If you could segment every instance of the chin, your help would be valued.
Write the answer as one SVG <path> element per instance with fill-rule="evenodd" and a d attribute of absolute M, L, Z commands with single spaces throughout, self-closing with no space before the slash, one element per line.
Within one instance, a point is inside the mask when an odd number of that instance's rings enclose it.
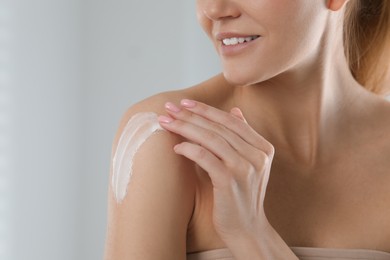
<path fill-rule="evenodd" d="M 223 73 L 224 77 L 228 83 L 234 85 L 238 86 L 242 86 L 254 84 L 259 82 L 264 80 L 262 80 L 258 78 L 251 77 L 251 75 L 246 74 L 245 71 L 239 71 L 241 72 L 235 71 L 230 71 L 224 70 Z"/>
<path fill-rule="evenodd" d="M 225 78 L 230 84 L 235 85 L 246 85 L 248 82 L 248 77 L 243 73 L 242 72 L 240 73 L 236 71 L 223 70 L 223 74 Z"/>

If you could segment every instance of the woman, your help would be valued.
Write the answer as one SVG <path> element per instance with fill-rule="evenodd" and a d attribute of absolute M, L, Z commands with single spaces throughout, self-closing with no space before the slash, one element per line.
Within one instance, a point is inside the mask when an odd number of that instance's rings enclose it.
<path fill-rule="evenodd" d="M 390 259 L 390 121 L 390 104 L 383 97 L 389 90 L 386 80 L 390 58 L 390 1 L 350 0 L 197 0 L 197 11 L 199 22 L 215 46 L 223 66 L 224 73 L 191 88 L 155 95 L 131 107 L 124 116 L 113 145 L 113 159 L 109 197 L 109 219 L 105 259 L 298 259 L 337 258 L 350 259 Z"/>

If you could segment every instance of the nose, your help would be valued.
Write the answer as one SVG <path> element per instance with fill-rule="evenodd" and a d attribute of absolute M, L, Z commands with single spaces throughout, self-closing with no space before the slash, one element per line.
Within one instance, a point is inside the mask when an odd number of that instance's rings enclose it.
<path fill-rule="evenodd" d="M 203 8 L 203 13 L 207 18 L 211 20 L 216 21 L 229 18 L 236 18 L 240 16 L 240 11 L 238 7 L 233 1 L 229 0 L 203 0 L 204 3 Z"/>

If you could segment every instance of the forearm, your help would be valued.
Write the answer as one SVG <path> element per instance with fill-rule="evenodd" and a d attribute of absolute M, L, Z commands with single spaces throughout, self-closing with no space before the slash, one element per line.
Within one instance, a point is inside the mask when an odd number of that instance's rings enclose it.
<path fill-rule="evenodd" d="M 245 260 L 249 259 L 258 260 L 276 260 L 280 259 L 287 260 L 297 260 L 297 257 L 289 247 L 283 240 L 276 231 L 272 228 L 265 232 L 248 234 L 242 235 L 230 240 L 231 242 L 228 243 L 228 247 L 234 256 L 236 260 Z"/>

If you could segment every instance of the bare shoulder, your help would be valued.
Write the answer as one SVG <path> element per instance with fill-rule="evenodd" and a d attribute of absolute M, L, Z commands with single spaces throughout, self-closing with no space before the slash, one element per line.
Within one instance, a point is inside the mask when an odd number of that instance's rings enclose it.
<path fill-rule="evenodd" d="M 234 89 L 234 87 L 226 82 L 226 81 L 221 73 L 205 81 L 191 87 L 173 91 L 162 92 L 147 98 L 131 106 L 124 114 L 121 119 L 115 139 L 113 143 L 115 147 L 116 142 L 125 126 L 132 117 L 137 114 L 146 112 L 150 113 L 154 113 L 157 115 L 165 115 L 166 113 L 164 106 L 166 102 L 170 102 L 179 103 L 181 99 L 194 99 L 206 103 L 215 107 L 223 107 L 224 103 L 228 101 L 230 96 Z"/>
<path fill-rule="evenodd" d="M 219 76 L 198 85 L 180 90 L 160 93 L 145 99 L 131 106 L 123 115 L 113 142 L 108 204 L 108 222 L 105 259 L 186 259 L 188 229 L 194 216 L 199 182 L 197 167 L 193 162 L 175 153 L 173 147 L 184 138 L 164 130 L 160 127 L 157 119 L 158 115 L 166 115 L 165 103 L 169 101 L 177 104 L 183 99 L 194 99 L 215 106 L 225 102 L 228 92 Z"/>
<path fill-rule="evenodd" d="M 146 99 L 130 107 L 124 114 L 113 143 L 113 155 L 111 165 L 108 205 L 108 221 L 105 259 L 185 259 L 187 226 L 192 216 L 194 205 L 196 179 L 193 173 L 193 164 L 183 157 L 174 153 L 173 146 L 182 141 L 180 137 L 159 128 L 157 115 L 164 114 L 164 104 L 168 101 L 174 101 L 186 92 L 166 92 Z"/>
<path fill-rule="evenodd" d="M 178 101 L 186 96 L 187 90 L 178 90 L 176 91 L 172 91 L 159 93 L 149 97 L 134 104 L 126 110 L 122 118 L 121 123 L 125 123 L 135 114 L 145 112 L 152 112 L 158 114 L 158 115 L 165 114 L 164 104 L 169 101 L 174 102 Z"/>
<path fill-rule="evenodd" d="M 130 106 L 123 114 L 120 120 L 115 137 L 114 137 L 112 149 L 114 151 L 121 135 L 123 132 L 123 130 L 130 120 L 136 115 L 141 113 L 145 113 L 154 114 L 155 116 L 162 115 L 166 114 L 164 107 L 165 103 L 169 101 L 172 102 L 177 102 L 181 100 L 179 99 L 186 98 L 191 98 L 190 95 L 186 89 L 181 90 L 173 91 L 159 93 L 144 99 Z"/>

